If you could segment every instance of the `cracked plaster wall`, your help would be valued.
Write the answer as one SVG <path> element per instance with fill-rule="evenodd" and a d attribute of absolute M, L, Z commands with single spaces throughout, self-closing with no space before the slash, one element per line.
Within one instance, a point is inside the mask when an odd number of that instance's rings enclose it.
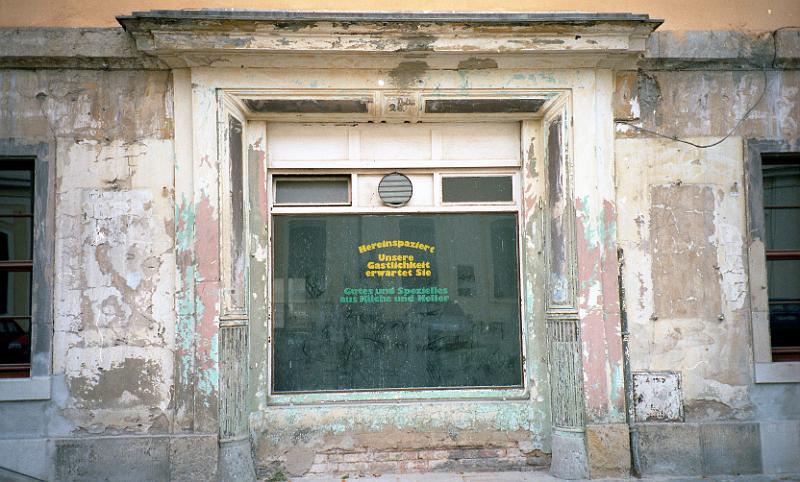
<path fill-rule="evenodd" d="M 732 136 L 716 147 L 700 149 L 666 139 L 660 139 L 618 123 L 615 145 L 619 245 L 625 252 L 624 284 L 630 336 L 631 369 L 635 372 L 677 372 L 681 378 L 685 421 L 797 419 L 796 401 L 800 393 L 796 384 L 754 384 L 747 248 L 745 173 L 746 139 L 773 139 L 797 146 L 800 139 L 800 72 L 795 70 L 775 71 L 653 71 L 617 74 L 615 116 L 652 130 L 705 145 L 720 140 L 758 99 L 763 88 L 764 97 Z"/>
<path fill-rule="evenodd" d="M 45 142 L 52 146 L 50 156 L 55 165 L 54 191 L 50 193 L 55 205 L 55 232 L 53 374 L 64 382 L 55 384 L 54 403 L 49 409 L 60 422 L 52 434 L 168 433 L 171 423 L 170 407 L 173 380 L 175 259 L 174 250 L 174 178 L 171 75 L 163 71 L 5 71 L 0 72 L 0 138 L 12 138 L 21 143 Z"/>

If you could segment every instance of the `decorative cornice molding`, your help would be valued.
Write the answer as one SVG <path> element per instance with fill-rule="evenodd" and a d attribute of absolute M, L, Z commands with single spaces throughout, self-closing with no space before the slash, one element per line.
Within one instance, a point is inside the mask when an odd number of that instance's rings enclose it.
<path fill-rule="evenodd" d="M 247 66 L 259 66 L 259 60 L 274 54 L 306 54 L 330 56 L 360 54 L 434 57 L 443 55 L 524 56 L 528 59 L 557 56 L 559 67 L 610 65 L 638 60 L 645 50 L 647 37 L 662 23 L 645 15 L 621 14 L 532 14 L 462 13 L 435 14 L 431 13 L 334 13 L 312 12 L 263 12 L 201 10 L 137 12 L 129 16 L 118 17 L 119 22 L 134 37 L 138 50 L 162 59 L 171 67 L 212 66 L 232 66 L 234 62 Z"/>

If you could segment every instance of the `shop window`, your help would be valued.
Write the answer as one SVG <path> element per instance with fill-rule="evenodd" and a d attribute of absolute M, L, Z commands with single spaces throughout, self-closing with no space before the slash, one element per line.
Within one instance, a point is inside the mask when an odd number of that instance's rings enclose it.
<path fill-rule="evenodd" d="M 31 283 L 33 264 L 33 199 L 34 165 L 33 160 L 21 159 L 1 159 L 0 164 L 0 377 L 5 378 L 28 377 L 30 372 L 32 323 L 31 312 Z"/>
<path fill-rule="evenodd" d="M 438 390 L 475 389 L 476 397 L 524 391 L 524 355 L 520 266 L 521 198 L 521 123 L 509 122 L 472 123 L 252 123 L 254 137 L 264 138 L 268 173 L 269 307 L 270 398 L 277 402 L 314 399 L 339 400 L 350 398 L 337 392 L 372 391 L 371 397 L 417 397 L 409 393 L 401 395 L 390 392 L 418 390 L 435 398 L 450 396 Z"/>
<path fill-rule="evenodd" d="M 763 204 L 764 214 L 764 238 L 766 257 L 770 336 L 773 361 L 800 361 L 800 155 L 780 155 L 770 156 L 764 155 L 762 159 Z"/>
<path fill-rule="evenodd" d="M 518 387 L 522 384 L 517 213 L 480 213 L 346 214 L 312 215 L 281 214 L 273 216 L 274 268 L 274 356 L 273 392 L 472 387 Z M 509 298 L 514 302 L 498 303 L 495 298 Z"/>

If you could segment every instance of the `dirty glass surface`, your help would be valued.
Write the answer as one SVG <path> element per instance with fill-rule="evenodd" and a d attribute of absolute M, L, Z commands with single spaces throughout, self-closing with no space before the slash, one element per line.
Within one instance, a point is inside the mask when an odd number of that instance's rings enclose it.
<path fill-rule="evenodd" d="M 276 178 L 275 187 L 275 205 L 331 204 L 349 204 L 350 198 L 349 180 L 345 178 L 314 178 L 309 180 L 292 176 L 287 176 L 283 178 Z"/>
<path fill-rule="evenodd" d="M 521 386 L 522 382 L 517 230 L 516 213 L 473 213 L 467 214 L 385 215 L 335 215 L 319 216 L 277 215 L 273 217 L 274 262 L 273 277 L 273 391 L 278 392 L 421 388 Z"/>
<path fill-rule="evenodd" d="M 513 202 L 513 182 L 511 176 L 461 176 L 457 177 L 442 177 L 442 198 L 443 202 Z"/>

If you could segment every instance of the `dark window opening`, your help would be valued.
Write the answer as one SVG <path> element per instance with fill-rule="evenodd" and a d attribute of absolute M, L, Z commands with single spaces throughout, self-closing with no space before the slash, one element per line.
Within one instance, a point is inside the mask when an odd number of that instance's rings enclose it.
<path fill-rule="evenodd" d="M 33 263 L 33 201 L 34 161 L 27 159 L 1 159 L 0 164 L 0 378 L 27 377 L 30 371 L 31 337 L 31 279 Z"/>
<path fill-rule="evenodd" d="M 350 178 L 341 176 L 304 176 L 282 175 L 274 177 L 275 183 L 275 190 L 274 205 L 279 206 L 328 205 L 347 205 L 351 204 Z"/>
<path fill-rule="evenodd" d="M 767 266 L 770 331 L 773 361 L 800 361 L 800 154 L 766 156 L 762 157 L 762 172 L 764 200 L 764 231 Z"/>
<path fill-rule="evenodd" d="M 513 202 L 513 185 L 512 176 L 467 176 L 451 177 L 442 177 L 442 201 L 446 203 L 504 202 Z"/>
<path fill-rule="evenodd" d="M 491 114 L 532 113 L 536 113 L 545 104 L 545 99 L 433 99 L 425 101 L 425 112 L 433 114 L 474 114 L 478 113 Z"/>

